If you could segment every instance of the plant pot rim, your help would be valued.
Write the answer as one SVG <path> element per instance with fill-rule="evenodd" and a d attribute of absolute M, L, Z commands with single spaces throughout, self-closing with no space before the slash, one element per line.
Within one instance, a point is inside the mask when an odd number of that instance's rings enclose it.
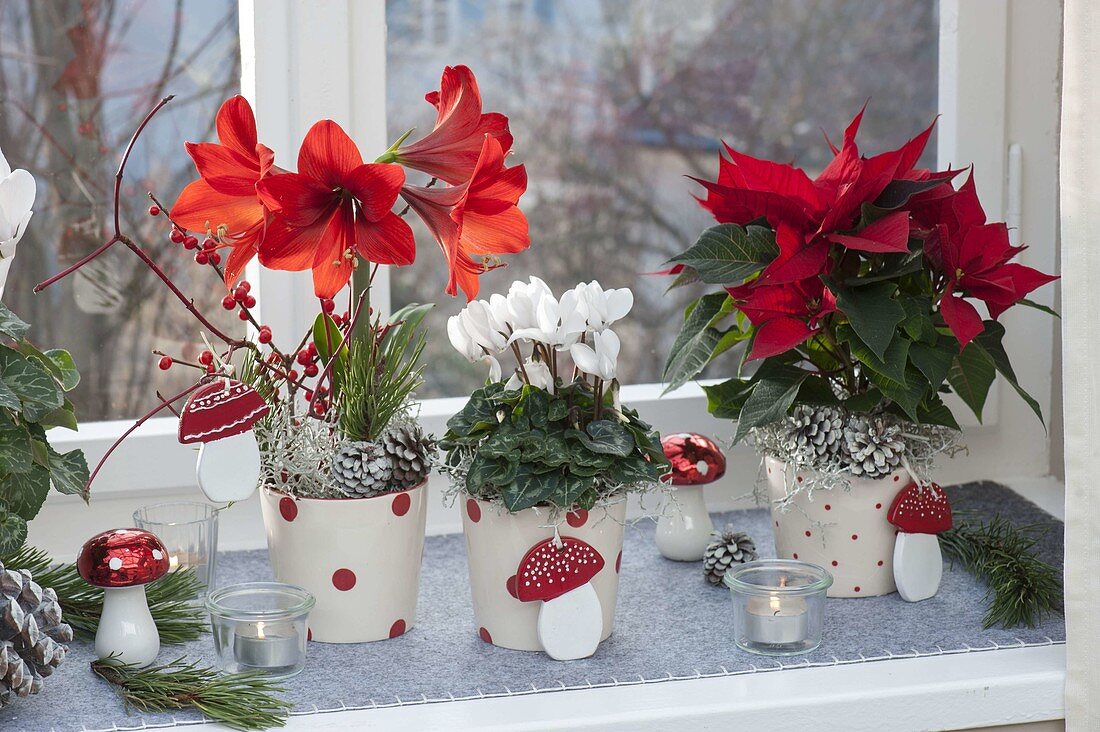
<path fill-rule="evenodd" d="M 336 498 L 314 497 L 298 496 L 279 489 L 268 486 L 262 486 L 262 490 L 270 492 L 297 501 L 334 502 L 353 502 L 357 503 L 377 499 L 391 497 L 423 488 L 427 485 L 429 479 L 425 478 L 424 480 L 412 487 L 398 491 L 391 491 L 368 497 L 346 497 Z"/>

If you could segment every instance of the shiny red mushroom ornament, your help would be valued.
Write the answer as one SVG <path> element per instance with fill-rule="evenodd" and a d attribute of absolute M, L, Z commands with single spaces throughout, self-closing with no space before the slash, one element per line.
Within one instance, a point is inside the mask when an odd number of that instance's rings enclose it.
<path fill-rule="evenodd" d="M 253 388 L 239 381 L 227 378 L 213 381 L 201 387 L 191 395 L 180 414 L 178 438 L 182 444 L 200 443 L 196 470 L 199 487 L 210 500 L 216 502 L 230 502 L 247 499 L 256 488 L 260 471 L 260 453 L 252 428 L 256 422 L 268 414 L 268 404 Z"/>
<path fill-rule="evenodd" d="M 554 660 L 573 660 L 591 656 L 598 647 L 603 631 L 603 610 L 598 596 L 590 581 L 604 568 L 604 560 L 596 548 L 573 536 L 547 539 L 533 546 L 524 557 L 517 572 L 516 597 L 523 602 L 542 601 L 537 624 L 537 634 L 544 651 Z"/>
<path fill-rule="evenodd" d="M 148 607 L 144 586 L 165 575 L 169 569 L 169 555 L 162 542 L 152 533 L 136 528 L 109 530 L 94 536 L 84 544 L 77 561 L 77 571 L 86 582 L 104 590 L 103 608 L 95 637 L 95 652 L 100 659 L 115 654 L 121 661 L 143 667 L 152 663 L 159 651 L 159 633 Z"/>
<path fill-rule="evenodd" d="M 941 487 L 933 483 L 923 487 L 912 482 L 896 496 L 887 515 L 888 521 L 898 528 L 893 559 L 894 578 L 899 593 L 905 601 L 916 602 L 933 597 L 938 590 L 942 577 L 942 556 L 937 535 L 952 527 L 952 512 L 947 496 Z"/>
<path fill-rule="evenodd" d="M 702 485 L 716 481 L 724 475 L 726 468 L 726 459 L 717 444 L 708 437 L 693 433 L 681 433 L 662 437 L 663 450 L 672 467 L 670 482 L 675 488 L 675 494 L 661 512 L 656 531 L 656 543 L 661 554 L 667 558 L 678 561 L 698 561 L 703 558 L 714 528 L 705 504 Z"/>

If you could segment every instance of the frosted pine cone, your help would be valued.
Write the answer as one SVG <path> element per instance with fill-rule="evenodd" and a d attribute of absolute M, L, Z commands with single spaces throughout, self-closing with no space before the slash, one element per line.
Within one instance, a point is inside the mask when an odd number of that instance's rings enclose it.
<path fill-rule="evenodd" d="M 395 489 L 392 484 L 393 468 L 391 459 L 382 446 L 374 442 L 345 441 L 338 448 L 331 461 L 331 479 L 334 488 L 350 497 L 370 497 Z"/>
<path fill-rule="evenodd" d="M 800 405 L 787 417 L 785 438 L 787 442 L 786 447 L 793 453 L 802 456 L 809 461 L 826 459 L 836 456 L 841 452 L 844 442 L 844 416 L 841 410 L 828 406 Z"/>
<path fill-rule="evenodd" d="M 393 472 L 392 478 L 393 490 L 404 490 L 416 486 L 426 478 L 432 467 L 432 461 L 436 448 L 434 440 L 424 434 L 420 426 L 412 423 L 392 427 L 381 438 L 382 447 L 391 460 Z"/>
<path fill-rule="evenodd" d="M 733 563 L 742 563 L 755 560 L 757 555 L 754 542 L 747 534 L 740 532 L 735 532 L 731 526 L 727 526 L 723 532 L 712 532 L 713 541 L 707 547 L 704 554 L 703 564 L 705 577 L 709 583 L 717 585 L 722 584 L 725 573 Z"/>
<path fill-rule="evenodd" d="M 0 563 L 0 708 L 10 702 L 12 694 L 21 697 L 39 693 L 45 680 L 64 659 L 68 649 L 62 644 L 74 639 L 71 627 L 61 621 L 61 609 L 54 591 L 49 588 L 43 588 L 33 581 L 31 573 L 25 570 L 7 570 Z"/>
<path fill-rule="evenodd" d="M 901 437 L 901 426 L 889 423 L 881 417 L 853 417 L 845 430 L 845 450 L 850 460 L 850 469 L 853 475 L 869 478 L 879 478 L 888 475 L 900 466 L 905 447 Z"/>

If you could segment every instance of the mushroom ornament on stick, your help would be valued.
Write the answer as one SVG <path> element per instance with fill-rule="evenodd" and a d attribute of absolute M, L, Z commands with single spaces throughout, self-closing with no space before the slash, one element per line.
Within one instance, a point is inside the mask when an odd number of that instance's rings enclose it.
<path fill-rule="evenodd" d="M 665 436 L 661 441 L 663 450 L 672 467 L 670 483 L 675 487 L 675 507 L 666 507 L 659 519 L 656 531 L 656 543 L 661 554 L 666 558 L 677 561 L 698 561 L 702 559 L 711 540 L 714 527 L 705 504 L 702 485 L 716 481 L 725 474 L 726 460 L 717 444 L 709 438 L 699 434 L 682 433 Z"/>
<path fill-rule="evenodd" d="M 213 502 L 228 502 L 244 500 L 255 490 L 260 472 L 260 452 L 252 429 L 253 425 L 269 412 L 268 404 L 253 388 L 239 381 L 227 378 L 213 381 L 195 390 L 180 414 L 178 439 L 182 444 L 200 443 L 196 472 L 199 486 L 207 497 Z"/>
<path fill-rule="evenodd" d="M 603 609 L 591 581 L 604 568 L 604 560 L 596 549 L 582 540 L 570 537 L 548 538 L 533 546 L 524 557 L 517 572 L 516 597 L 523 602 L 542 601 L 537 624 L 537 634 L 545 652 L 554 660 L 574 660 L 591 656 L 598 647 L 603 630 Z"/>
<path fill-rule="evenodd" d="M 103 607 L 95 638 L 95 652 L 100 659 L 116 654 L 120 661 L 143 667 L 153 662 L 159 652 L 160 642 L 158 629 L 149 610 L 144 586 L 164 576 L 169 570 L 169 554 L 162 542 L 152 533 L 135 528 L 109 530 L 94 536 L 84 544 L 77 561 L 77 569 L 81 577 L 90 584 L 104 590 Z"/>
<path fill-rule="evenodd" d="M 933 597 L 937 592 L 942 576 L 942 556 L 937 535 L 952 527 L 952 513 L 948 499 L 942 488 L 934 483 L 924 487 L 912 482 L 896 496 L 887 515 L 888 521 L 898 528 L 893 559 L 894 576 L 899 594 L 905 601 L 916 602 Z"/>

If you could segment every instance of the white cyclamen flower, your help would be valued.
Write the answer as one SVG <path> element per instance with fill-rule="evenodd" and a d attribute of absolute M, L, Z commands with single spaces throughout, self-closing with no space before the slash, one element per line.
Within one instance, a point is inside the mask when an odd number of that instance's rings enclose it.
<path fill-rule="evenodd" d="M 504 299 L 504 305 L 507 313 L 502 322 L 507 323 L 514 330 L 536 327 L 537 321 L 537 311 L 539 304 L 544 297 L 554 297 L 546 282 L 531 275 L 529 282 L 516 281 L 510 286 L 508 294 Z"/>
<path fill-rule="evenodd" d="M 35 196 L 35 184 L 33 176 L 27 171 L 22 169 L 13 170 L 0 150 L 0 298 L 2 298 L 7 276 L 19 242 L 25 232 L 33 212 L 32 208 Z"/>
<path fill-rule="evenodd" d="M 481 300 L 473 300 L 457 315 L 448 319 L 448 332 L 452 345 L 469 360 L 478 360 L 484 354 L 495 355 L 504 350 L 508 344 L 503 332 L 504 326 L 498 323 L 489 304 Z"/>
<path fill-rule="evenodd" d="M 583 300 L 587 313 L 587 325 L 594 330 L 603 330 L 627 315 L 632 308 L 634 299 L 630 289 L 624 288 L 604 290 L 598 281 L 579 284 L 574 290 L 577 294 L 578 299 Z"/>
<path fill-rule="evenodd" d="M 620 340 L 613 330 L 608 329 L 601 332 L 592 333 L 592 344 L 578 343 L 573 344 L 570 349 L 570 354 L 576 366 L 581 372 L 596 376 L 605 381 L 610 381 L 615 378 L 617 369 L 617 361 L 620 349 Z"/>
<path fill-rule="evenodd" d="M 545 344 L 555 349 L 566 350 L 586 331 L 586 311 L 574 292 L 569 290 L 562 298 L 560 302 L 551 295 L 543 296 L 536 307 L 535 323 L 532 327 L 516 329 L 511 335 L 509 342 L 526 339 Z"/>
<path fill-rule="evenodd" d="M 531 386 L 545 390 L 551 394 L 555 394 L 555 384 L 549 367 L 541 361 L 534 361 L 529 358 L 524 361 L 524 370 Z M 519 390 L 525 384 L 518 370 L 511 377 L 504 388 L 508 390 Z"/>

